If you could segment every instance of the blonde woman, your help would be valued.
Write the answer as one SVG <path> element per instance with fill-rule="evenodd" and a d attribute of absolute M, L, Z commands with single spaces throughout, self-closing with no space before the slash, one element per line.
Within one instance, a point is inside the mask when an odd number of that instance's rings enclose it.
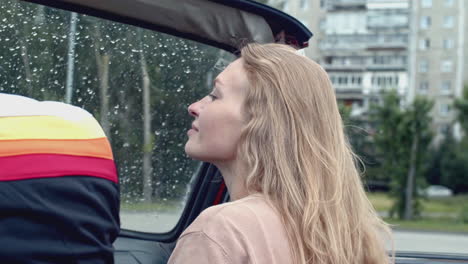
<path fill-rule="evenodd" d="M 194 119 L 185 148 L 186 152 L 190 157 L 215 164 L 222 173 L 231 197 L 231 202 L 206 209 L 182 234 L 170 259 L 170 264 L 193 263 L 227 263 L 231 264 L 250 263 L 264 264 L 307 263 L 319 264 L 358 263 L 389 263 L 389 258 L 385 250 L 381 234 L 390 234 L 388 227 L 378 216 L 366 197 L 355 162 L 355 157 L 346 139 L 334 92 L 326 72 L 312 60 L 297 54 L 293 48 L 279 44 L 249 44 L 241 50 L 241 57 L 228 66 L 216 79 L 213 91 L 205 97 L 189 106 L 188 110 Z"/>

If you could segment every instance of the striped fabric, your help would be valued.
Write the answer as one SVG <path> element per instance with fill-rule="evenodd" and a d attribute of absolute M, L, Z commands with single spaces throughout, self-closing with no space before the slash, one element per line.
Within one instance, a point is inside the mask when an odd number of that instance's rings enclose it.
<path fill-rule="evenodd" d="M 81 108 L 58 102 L 40 102 L 26 97 L 0 93 L 0 181 L 21 180 L 28 179 L 80 175 L 104 178 L 117 183 L 117 174 L 110 144 L 100 126 L 91 114 Z"/>

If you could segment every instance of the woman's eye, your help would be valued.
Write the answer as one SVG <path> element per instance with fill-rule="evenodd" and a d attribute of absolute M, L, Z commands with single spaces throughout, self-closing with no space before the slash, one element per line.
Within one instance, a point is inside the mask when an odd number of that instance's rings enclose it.
<path fill-rule="evenodd" d="M 219 98 L 213 94 L 209 94 L 208 96 L 212 99 L 213 102 L 215 100 Z"/>

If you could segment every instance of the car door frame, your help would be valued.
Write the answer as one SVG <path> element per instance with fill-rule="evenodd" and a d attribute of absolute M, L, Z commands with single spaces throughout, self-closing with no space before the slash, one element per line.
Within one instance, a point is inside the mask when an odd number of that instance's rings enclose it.
<path fill-rule="evenodd" d="M 187 203 L 177 224 L 172 230 L 166 233 L 154 233 L 140 232 L 129 230 L 122 230 L 114 244 L 115 250 L 114 259 L 117 264 L 127 264 L 133 261 L 132 263 L 166 263 L 176 244 L 178 238 L 183 231 L 202 211 L 208 207 L 225 202 L 228 198 L 227 190 L 225 184 L 219 171 L 215 166 L 209 163 L 203 162 L 198 171 L 194 176 L 190 193 L 187 199 Z"/>

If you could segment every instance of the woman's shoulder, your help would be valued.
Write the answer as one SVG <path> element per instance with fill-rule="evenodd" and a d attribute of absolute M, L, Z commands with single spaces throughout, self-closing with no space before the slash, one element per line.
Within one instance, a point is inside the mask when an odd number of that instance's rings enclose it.
<path fill-rule="evenodd" d="M 206 209 L 203 213 L 208 215 L 208 217 L 219 218 L 229 217 L 227 218 L 235 217 L 236 220 L 243 217 L 248 218 L 255 217 L 272 214 L 276 214 L 276 211 L 267 198 L 260 194 L 253 194 L 238 200 L 215 206 Z"/>
<path fill-rule="evenodd" d="M 241 199 L 223 204 L 210 207 L 204 210 L 197 218 L 187 231 L 199 231 L 208 232 L 212 231 L 217 232 L 216 227 L 223 226 L 223 228 L 228 228 L 240 230 L 247 229 L 263 224 L 264 221 L 269 221 L 273 218 L 280 218 L 273 206 L 271 206 L 267 199 L 261 195 L 255 194 L 256 195 L 251 195 Z"/>
<path fill-rule="evenodd" d="M 266 198 L 258 195 L 252 195 L 245 198 L 224 204 L 211 207 L 202 212 L 198 218 L 185 230 L 180 239 L 185 245 L 197 245 L 205 250 L 209 249 L 220 255 L 225 259 L 229 259 L 229 263 L 290 263 L 291 256 L 290 256 L 288 240 L 284 226 L 278 213 L 270 204 Z"/>

